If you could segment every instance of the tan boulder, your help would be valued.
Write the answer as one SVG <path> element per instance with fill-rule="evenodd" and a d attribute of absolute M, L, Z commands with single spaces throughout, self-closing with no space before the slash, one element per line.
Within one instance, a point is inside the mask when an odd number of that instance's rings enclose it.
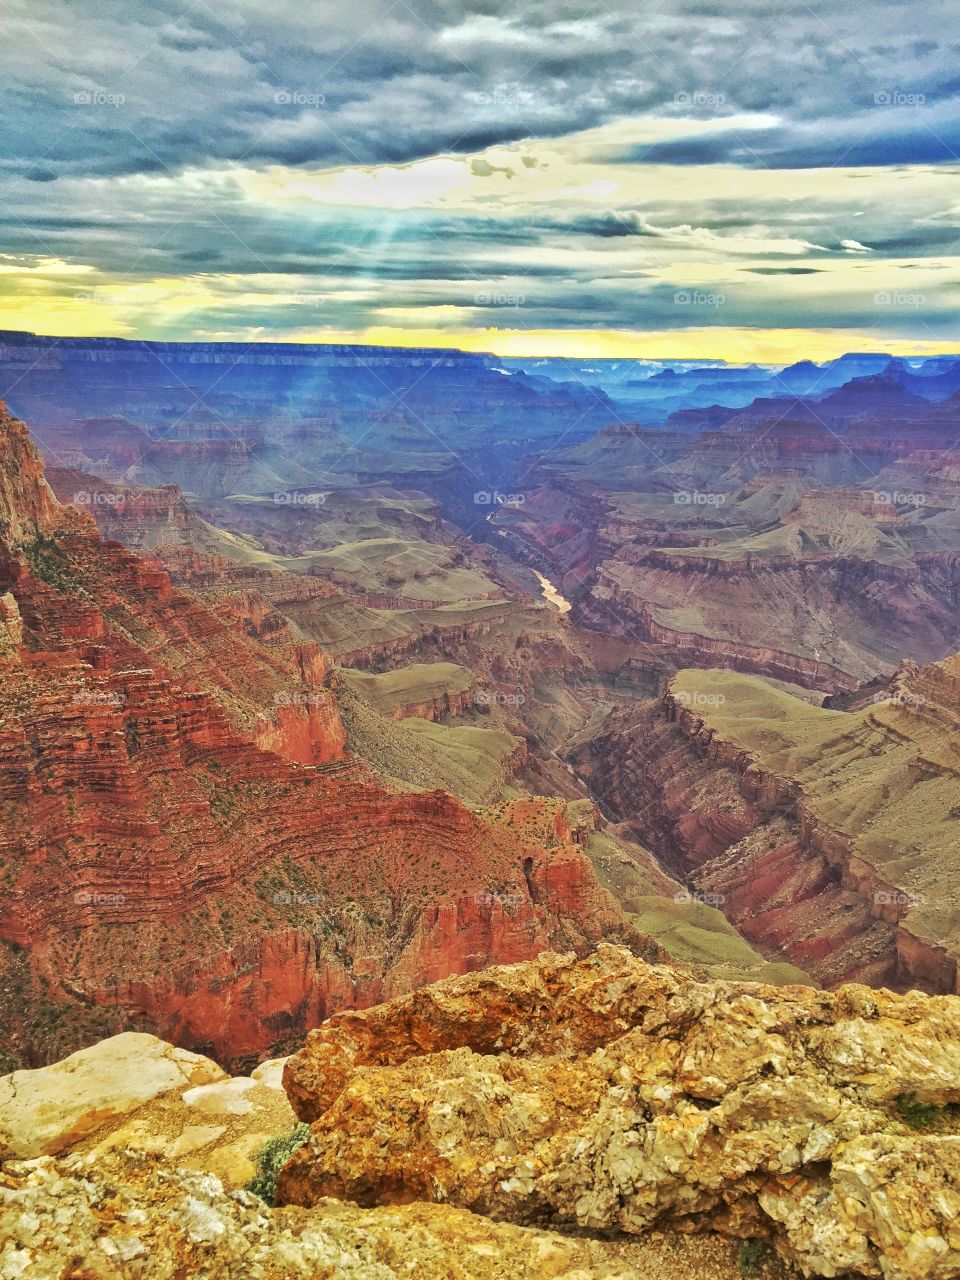
<path fill-rule="evenodd" d="M 151 1100 L 171 1091 L 229 1079 L 223 1069 L 206 1057 L 173 1046 L 147 1033 L 126 1032 L 74 1053 L 56 1064 L 33 1070 L 19 1070 L 0 1078 L 0 1158 L 27 1157 L 60 1152 L 119 1118 L 134 1112 Z"/>
<path fill-rule="evenodd" d="M 624 1243 L 571 1238 L 547 1231 L 498 1223 L 455 1207 L 421 1203 L 370 1209 L 329 1199 L 311 1210 L 292 1208 L 271 1211 L 247 1191 L 227 1194 L 216 1176 L 175 1167 L 159 1158 L 116 1153 L 105 1156 L 72 1156 L 10 1163 L 0 1174 L 0 1276 L 5 1280 L 62 1280 L 67 1276 L 96 1280 L 177 1280 L 202 1276 L 225 1280 L 583 1280 L 740 1280 L 729 1242 L 682 1236 Z M 783 1274 L 778 1270 L 764 1270 L 765 1280 Z"/>

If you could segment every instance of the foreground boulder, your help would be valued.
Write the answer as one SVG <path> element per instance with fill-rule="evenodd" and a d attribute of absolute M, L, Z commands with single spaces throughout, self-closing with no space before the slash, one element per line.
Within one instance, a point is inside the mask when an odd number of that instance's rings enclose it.
<path fill-rule="evenodd" d="M 75 1155 L 9 1163 L 0 1172 L 0 1277 L 4 1280 L 240 1280 L 422 1280 L 689 1280 L 738 1280 L 740 1273 L 728 1244 L 718 1240 L 678 1236 L 624 1243 L 568 1238 L 552 1233 L 500 1223 L 448 1206 L 417 1204 L 371 1209 L 329 1199 L 313 1209 L 269 1209 L 248 1191 L 225 1192 L 216 1176 L 171 1166 L 160 1156 L 137 1156 L 122 1152 L 100 1157 Z M 763 1277 L 782 1277 L 779 1268 L 764 1268 Z"/>
<path fill-rule="evenodd" d="M 229 1078 L 224 1070 L 208 1058 L 174 1046 L 146 1033 L 127 1032 L 100 1042 L 47 1067 L 19 1071 L 0 1077 L 0 1158 L 39 1156 L 64 1151 L 82 1138 L 135 1111 L 156 1098 L 171 1091 L 209 1085 Z"/>
<path fill-rule="evenodd" d="M 231 1077 L 210 1059 L 169 1044 L 149 1034 L 123 1033 L 73 1054 L 56 1064 L 0 1077 L 0 1160 L 23 1159 L 72 1151 L 99 1154 L 118 1149 L 157 1154 L 186 1167 L 215 1173 L 230 1190 L 245 1185 L 255 1174 L 255 1154 L 270 1137 L 291 1130 L 296 1120 L 280 1084 L 284 1060 L 264 1062 L 248 1077 Z"/>
<path fill-rule="evenodd" d="M 311 1205 L 330 1195 L 369 1206 L 430 1199 L 516 1223 L 636 1235 L 661 1224 L 722 1231 L 741 1237 L 767 1236 L 808 1275 L 860 1275 L 896 1280 L 940 1280 L 960 1276 L 960 1145 L 950 1104 L 960 1103 L 960 999 L 875 991 L 852 984 L 833 992 L 735 982 L 697 982 L 667 967 L 647 965 L 623 948 L 605 946 L 583 961 L 560 955 L 449 980 L 369 1011 L 338 1015 L 316 1031 L 286 1066 L 285 1083 L 297 1114 L 314 1122 L 310 1138 L 289 1160 L 278 1179 L 278 1202 Z"/>

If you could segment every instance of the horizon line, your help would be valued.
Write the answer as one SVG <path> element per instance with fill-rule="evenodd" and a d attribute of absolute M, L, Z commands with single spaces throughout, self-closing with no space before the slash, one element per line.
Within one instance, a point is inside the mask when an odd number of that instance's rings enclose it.
<path fill-rule="evenodd" d="M 540 343 L 538 351 L 497 351 L 494 346 L 475 345 L 470 340 L 488 336 L 479 332 L 450 335 L 435 332 L 418 337 L 394 330 L 377 338 L 352 332 L 273 336 L 260 333 L 248 336 L 156 337 L 102 333 L 53 334 L 27 329 L 0 327 L 0 339 L 34 339 L 45 342 L 106 342 L 182 346 L 238 346 L 341 347 L 448 352 L 497 359 L 599 361 L 633 361 L 662 364 L 712 362 L 732 367 L 785 366 L 806 361 L 815 364 L 829 363 L 848 355 L 885 356 L 890 359 L 921 360 L 960 356 L 960 347 L 938 347 L 928 340 L 897 339 L 884 346 L 854 345 L 837 349 L 835 354 L 809 355 L 801 349 L 797 354 L 736 359 L 706 351 L 682 354 L 644 354 L 640 351 L 592 352 L 545 351 Z M 569 339 L 612 339 L 631 344 L 661 339 L 663 333 L 634 331 L 582 330 L 540 331 L 539 336 L 552 335 Z M 756 335 L 796 333 L 788 330 L 756 330 Z M 500 331 L 505 338 L 519 337 L 516 331 Z M 822 338 L 824 331 L 810 331 Z"/>

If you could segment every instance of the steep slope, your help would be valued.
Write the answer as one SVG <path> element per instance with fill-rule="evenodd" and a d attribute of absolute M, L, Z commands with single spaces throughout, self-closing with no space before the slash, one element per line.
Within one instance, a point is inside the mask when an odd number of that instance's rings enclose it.
<path fill-rule="evenodd" d="M 0 1007 L 11 1061 L 42 1062 L 108 1031 L 142 1027 L 226 1058 L 254 1058 L 340 1007 L 367 1003 L 451 972 L 536 954 L 547 944 L 585 948 L 608 932 L 648 947 L 598 881 L 567 830 L 556 830 L 550 847 L 523 842 L 498 815 L 475 814 L 444 792 L 392 794 L 344 751 L 344 734 L 321 651 L 286 627 L 242 627 L 231 613 L 171 584 L 166 572 L 99 536 L 88 516 L 56 504 L 25 426 L 3 412 L 0 422 L 0 595 L 2 868 Z"/>
<path fill-rule="evenodd" d="M 960 763 L 956 748 L 960 698 L 959 657 L 922 669 L 905 663 L 895 682 L 840 699 L 851 711 L 817 707 L 757 678 L 723 671 L 687 670 L 675 678 L 664 698 L 609 717 L 597 731 L 572 744 L 571 759 L 596 788 L 606 807 L 696 889 L 711 898 L 752 942 L 776 949 L 827 984 L 857 978 L 873 983 L 951 992 L 958 989 L 957 963 L 960 952 L 960 907 L 954 885 L 960 800 Z"/>

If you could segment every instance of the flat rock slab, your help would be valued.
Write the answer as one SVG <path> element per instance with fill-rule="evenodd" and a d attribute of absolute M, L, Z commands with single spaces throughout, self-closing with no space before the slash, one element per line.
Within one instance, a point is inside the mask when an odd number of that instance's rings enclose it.
<path fill-rule="evenodd" d="M 62 1152 L 105 1125 L 136 1110 L 166 1092 L 230 1080 L 225 1071 L 210 1059 L 177 1047 L 146 1033 L 126 1032 L 74 1053 L 57 1064 L 33 1070 L 19 1070 L 0 1078 L 0 1158 L 27 1158 Z"/>

